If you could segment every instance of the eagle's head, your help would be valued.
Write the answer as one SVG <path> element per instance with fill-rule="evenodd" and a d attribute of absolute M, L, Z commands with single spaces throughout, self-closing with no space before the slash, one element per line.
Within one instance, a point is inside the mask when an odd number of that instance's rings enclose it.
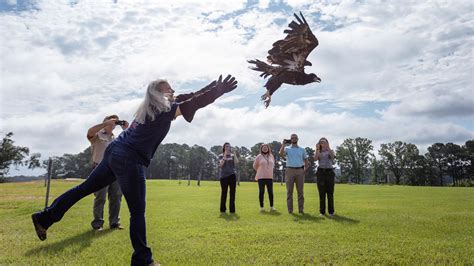
<path fill-rule="evenodd" d="M 309 75 L 310 79 L 311 77 L 312 82 L 316 82 L 320 83 L 321 81 L 321 80 L 316 74 L 312 73 L 310 74 Z"/>

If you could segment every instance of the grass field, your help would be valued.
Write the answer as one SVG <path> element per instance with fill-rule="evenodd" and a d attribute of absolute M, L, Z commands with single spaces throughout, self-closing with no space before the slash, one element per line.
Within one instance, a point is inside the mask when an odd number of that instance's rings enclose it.
<path fill-rule="evenodd" d="M 190 187 L 186 182 L 179 185 L 177 181 L 147 181 L 147 230 L 148 242 L 154 253 L 154 259 L 165 265 L 250 264 L 399 264 L 474 264 L 474 188 L 336 185 L 335 200 L 336 218 L 317 217 L 318 199 L 315 184 L 305 184 L 305 215 L 291 214 L 286 213 L 285 187 L 275 182 L 275 205 L 277 212 L 259 212 L 257 183 L 241 183 L 237 190 L 235 215 L 220 215 L 218 208 L 220 191 L 219 182 L 203 182 L 199 188 L 194 181 Z M 89 196 L 76 204 L 65 216 L 62 221 L 52 226 L 48 231 L 48 239 L 43 242 L 39 241 L 32 226 L 30 215 L 44 206 L 45 189 L 42 182 L 0 184 L 0 264 L 29 265 L 91 265 L 95 264 L 118 265 L 129 265 L 132 249 L 128 234 L 129 216 L 127 206 L 123 201 L 121 214 L 122 222 L 128 229 L 119 231 L 105 230 L 99 233 L 92 232 L 90 227 L 93 197 Z M 53 180 L 51 190 L 52 199 L 81 181 L 64 181 Z M 268 211 L 268 198 L 265 205 Z"/>

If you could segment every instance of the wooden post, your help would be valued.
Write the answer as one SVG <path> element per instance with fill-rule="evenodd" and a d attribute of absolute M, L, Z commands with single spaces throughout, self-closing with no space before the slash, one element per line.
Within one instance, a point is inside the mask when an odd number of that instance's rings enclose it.
<path fill-rule="evenodd" d="M 51 177 L 52 171 L 52 160 L 53 159 L 49 158 L 48 163 L 48 167 L 47 174 L 45 180 L 47 184 L 46 196 L 45 203 L 45 209 L 48 205 L 48 203 L 50 188 Z"/>

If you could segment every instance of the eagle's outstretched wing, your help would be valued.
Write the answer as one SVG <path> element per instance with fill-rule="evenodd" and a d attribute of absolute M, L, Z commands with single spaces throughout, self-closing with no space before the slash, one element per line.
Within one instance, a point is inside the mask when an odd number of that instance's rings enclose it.
<path fill-rule="evenodd" d="M 288 25 L 290 29 L 286 29 L 284 32 L 288 35 L 282 40 L 275 42 L 272 49 L 268 51 L 269 55 L 266 57 L 270 64 L 277 64 L 283 66 L 288 69 L 294 71 L 303 72 L 306 65 L 311 65 L 311 63 L 306 59 L 313 49 L 318 46 L 318 41 L 312 32 L 302 13 L 300 12 L 301 19 L 296 13 L 294 15 L 297 21 L 294 20 Z"/>

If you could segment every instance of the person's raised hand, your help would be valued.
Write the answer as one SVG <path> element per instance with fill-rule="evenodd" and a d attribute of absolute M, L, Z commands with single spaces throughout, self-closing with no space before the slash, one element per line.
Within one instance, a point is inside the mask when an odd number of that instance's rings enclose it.
<path fill-rule="evenodd" d="M 124 121 L 124 125 L 121 126 L 123 130 L 127 129 L 129 126 L 129 122 L 125 120 L 122 121 Z"/>
<path fill-rule="evenodd" d="M 117 120 L 118 119 L 112 118 L 111 119 L 104 121 L 103 124 L 104 127 L 110 126 L 114 126 L 117 124 L 115 124 Z"/>

